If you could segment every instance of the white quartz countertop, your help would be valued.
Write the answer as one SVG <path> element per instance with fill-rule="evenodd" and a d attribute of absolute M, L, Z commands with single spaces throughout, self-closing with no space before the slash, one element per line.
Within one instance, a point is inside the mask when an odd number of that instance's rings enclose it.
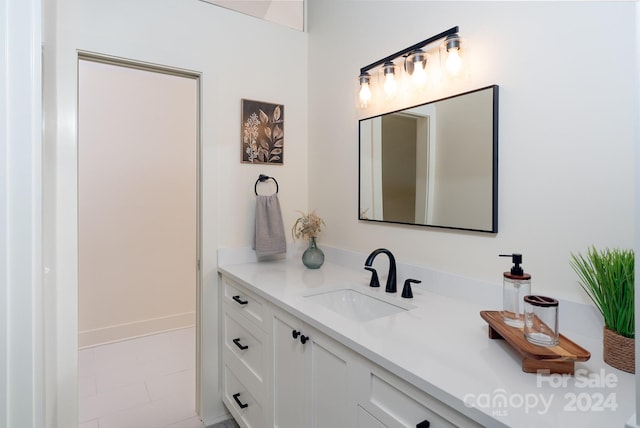
<path fill-rule="evenodd" d="M 400 298 L 404 277 L 398 278 L 397 293 L 384 293 L 386 273 L 379 272 L 381 288 L 369 288 L 370 273 L 326 262 L 319 270 L 307 270 L 298 259 L 221 265 L 218 271 L 231 277 L 274 304 L 294 314 L 305 322 L 457 410 L 486 426 L 532 427 L 623 427 L 634 412 L 635 385 L 634 376 L 606 365 L 602 360 L 601 333 L 589 337 L 561 329 L 561 333 L 592 353 L 588 362 L 576 362 L 576 376 L 545 376 L 522 372 L 519 354 L 504 341 L 488 339 L 488 325 L 480 316 L 480 311 L 501 309 L 429 291 L 429 284 L 412 284 L 414 299 Z M 412 309 L 364 322 L 352 320 L 304 297 L 321 291 L 351 288 Z"/>

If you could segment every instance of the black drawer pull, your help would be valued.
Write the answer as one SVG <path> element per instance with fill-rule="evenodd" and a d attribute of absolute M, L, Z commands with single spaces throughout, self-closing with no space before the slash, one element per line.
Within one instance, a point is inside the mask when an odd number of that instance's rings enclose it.
<path fill-rule="evenodd" d="M 233 398 L 240 408 L 243 409 L 249 406 L 247 405 L 249 404 L 243 403 L 241 402 L 238 397 L 240 396 L 240 393 L 237 393 L 233 395 Z"/>
<path fill-rule="evenodd" d="M 416 428 L 429 428 L 430 426 L 430 422 L 428 420 L 424 420 L 416 425 Z"/>
<path fill-rule="evenodd" d="M 240 343 L 240 338 L 235 338 L 234 340 L 233 338 L 233 343 L 241 350 L 245 350 L 249 348 L 249 347 Z"/>
<path fill-rule="evenodd" d="M 293 339 L 297 339 L 298 337 L 299 335 L 300 337 L 301 332 L 296 330 L 294 330 L 293 329 L 292 334 Z"/>
<path fill-rule="evenodd" d="M 301 343 L 304 344 L 309 340 L 309 336 L 301 335 L 300 338 Z"/>
<path fill-rule="evenodd" d="M 237 302 L 237 303 L 241 305 L 245 305 L 248 304 L 248 301 L 242 300 L 240 296 L 241 295 L 235 295 L 237 296 L 233 296 L 232 299 Z"/>

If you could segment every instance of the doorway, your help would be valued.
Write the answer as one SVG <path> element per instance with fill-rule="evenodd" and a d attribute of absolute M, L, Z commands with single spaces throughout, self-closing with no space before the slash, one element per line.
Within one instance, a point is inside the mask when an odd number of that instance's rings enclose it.
<path fill-rule="evenodd" d="M 150 383 L 172 382 L 170 376 L 162 381 L 157 378 L 178 371 L 184 384 L 185 369 L 192 368 L 192 405 L 195 413 L 197 368 L 198 297 L 200 293 L 200 218 L 199 75 L 175 70 L 83 54 L 78 61 L 78 334 L 80 373 L 80 423 L 87 423 L 101 417 L 99 406 L 111 413 L 149 406 L 164 407 Z M 191 347 L 192 367 L 185 367 L 172 358 L 176 343 L 163 343 L 159 338 L 168 332 L 178 332 L 183 347 Z M 102 399 L 111 395 L 118 401 L 125 393 L 131 393 L 131 399 L 105 405 Z M 82 402 L 89 393 L 89 401 L 91 409 L 83 409 Z M 123 371 L 111 371 L 118 361 L 122 362 Z M 148 349 L 131 345 L 144 342 L 151 345 Z M 119 349 L 128 349 L 129 355 L 113 353 Z M 98 364 L 101 358 L 108 360 L 106 366 Z M 99 374 L 98 366 L 109 370 Z"/>

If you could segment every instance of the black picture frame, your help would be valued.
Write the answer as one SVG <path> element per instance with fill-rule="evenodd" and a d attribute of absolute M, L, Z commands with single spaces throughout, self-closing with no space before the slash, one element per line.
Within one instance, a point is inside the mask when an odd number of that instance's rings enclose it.
<path fill-rule="evenodd" d="M 246 99 L 242 99 L 241 118 L 241 162 L 251 164 L 262 164 L 283 165 L 284 159 L 284 105 Z"/>

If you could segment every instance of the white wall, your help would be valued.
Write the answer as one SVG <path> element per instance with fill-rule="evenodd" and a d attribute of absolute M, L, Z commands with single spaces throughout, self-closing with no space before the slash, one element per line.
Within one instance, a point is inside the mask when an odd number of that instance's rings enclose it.
<path fill-rule="evenodd" d="M 525 270 L 533 275 L 533 291 L 572 300 L 586 301 L 568 262 L 571 252 L 585 251 L 589 245 L 632 248 L 634 244 L 634 145 L 639 141 L 635 124 L 638 118 L 637 91 L 638 70 L 633 54 L 638 48 L 634 2 L 427 2 L 381 1 L 369 2 L 312 0 L 308 1 L 309 60 L 309 82 L 323 82 L 309 85 L 309 108 L 310 122 L 310 204 L 327 222 L 321 241 L 333 246 L 367 253 L 378 247 L 389 247 L 400 261 L 499 283 L 509 264 L 497 254 L 508 252 L 523 252 Z M 358 176 L 357 113 L 354 101 L 359 68 L 456 25 L 467 40 L 472 63 L 471 79 L 455 88 L 455 92 L 500 84 L 499 149 L 499 231 L 497 235 L 357 222 Z M 434 98 L 447 95 L 446 88 Z"/>
<path fill-rule="evenodd" d="M 147 70 L 83 59 L 79 63 L 78 105 L 80 119 L 78 125 L 78 217 L 79 284 L 78 288 L 79 348 L 195 325 L 197 258 L 197 220 L 198 82 L 194 77 Z"/>
<path fill-rule="evenodd" d="M 58 0 L 56 4 L 57 16 L 50 16 L 57 30 L 48 38 L 48 52 L 56 54 L 45 65 L 45 85 L 55 87 L 55 104 L 47 114 L 57 114 L 55 135 L 47 134 L 48 144 L 55 145 L 55 162 L 47 165 L 49 171 L 54 170 L 56 181 L 56 235 L 53 250 L 44 254 L 54 271 L 56 323 L 56 360 L 57 426 L 73 427 L 77 422 L 77 283 L 77 170 L 76 109 L 77 51 L 82 50 L 201 72 L 202 210 L 202 286 L 201 295 L 202 355 L 203 388 L 200 406 L 206 421 L 210 423 L 225 413 L 219 396 L 217 275 L 216 251 L 218 247 L 242 247 L 250 245 L 253 229 L 254 183 L 260 173 L 275 176 L 280 184 L 280 198 L 285 225 L 293 224 L 298 210 L 307 208 L 307 34 L 243 15 L 199 1 L 141 0 L 134 1 Z M 285 104 L 285 166 L 254 166 L 240 163 L 240 98 L 245 98 Z"/>

